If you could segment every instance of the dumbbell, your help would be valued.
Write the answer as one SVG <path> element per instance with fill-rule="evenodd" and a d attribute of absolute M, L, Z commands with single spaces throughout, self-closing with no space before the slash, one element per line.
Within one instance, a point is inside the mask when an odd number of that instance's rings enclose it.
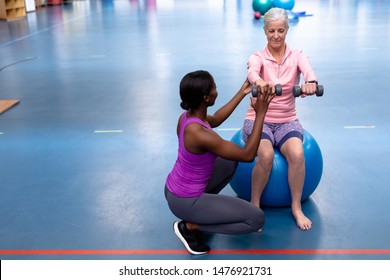
<path fill-rule="evenodd" d="M 300 85 L 295 85 L 293 88 L 293 96 L 295 97 L 299 97 L 301 94 L 301 89 Z M 317 88 L 315 93 L 317 97 L 323 96 L 324 92 L 324 89 L 322 85 L 317 85 Z"/>
<path fill-rule="evenodd" d="M 282 88 L 281 84 L 276 84 L 275 87 L 275 92 L 276 96 L 281 96 L 282 94 Z M 253 84 L 251 92 L 253 97 L 257 97 L 258 94 L 257 87 L 258 86 L 254 85 Z"/>

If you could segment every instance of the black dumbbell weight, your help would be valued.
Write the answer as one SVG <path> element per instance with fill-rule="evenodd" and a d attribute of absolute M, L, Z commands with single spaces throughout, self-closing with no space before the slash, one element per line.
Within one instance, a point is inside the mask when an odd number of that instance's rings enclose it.
<path fill-rule="evenodd" d="M 276 84 L 275 87 L 275 92 L 276 96 L 281 96 L 282 94 L 282 88 L 281 84 Z M 255 84 L 253 87 L 252 85 L 252 95 L 253 97 L 257 97 L 258 94 L 257 87 Z"/>
<path fill-rule="evenodd" d="M 300 85 L 295 85 L 293 88 L 293 96 L 295 97 L 299 97 L 301 94 L 301 89 Z M 321 85 L 317 85 L 316 93 L 315 93 L 317 97 L 323 96 L 324 92 L 324 87 Z"/>

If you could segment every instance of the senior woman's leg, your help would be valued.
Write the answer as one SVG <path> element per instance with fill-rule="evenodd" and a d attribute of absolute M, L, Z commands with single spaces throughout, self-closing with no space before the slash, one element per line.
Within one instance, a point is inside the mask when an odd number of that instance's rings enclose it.
<path fill-rule="evenodd" d="M 281 148 L 281 152 L 285 157 L 287 161 L 288 165 L 288 181 L 290 189 L 292 201 L 291 207 L 292 213 L 294 217 L 299 228 L 303 230 L 307 230 L 311 228 L 312 222 L 304 214 L 302 210 L 301 203 L 304 182 L 305 176 L 305 163 L 303 147 L 302 142 L 299 138 L 294 137 L 289 139 L 285 142 Z"/>

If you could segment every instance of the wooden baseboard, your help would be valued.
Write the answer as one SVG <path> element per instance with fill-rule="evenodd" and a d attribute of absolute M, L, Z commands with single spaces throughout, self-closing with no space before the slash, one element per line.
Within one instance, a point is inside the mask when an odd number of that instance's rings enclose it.
<path fill-rule="evenodd" d="M 18 100 L 0 100 L 0 114 L 1 114 L 8 110 L 14 106 L 20 103 L 20 101 Z"/>

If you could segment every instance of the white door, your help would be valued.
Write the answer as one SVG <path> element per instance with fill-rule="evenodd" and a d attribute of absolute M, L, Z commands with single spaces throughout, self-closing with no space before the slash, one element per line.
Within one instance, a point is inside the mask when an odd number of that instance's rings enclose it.
<path fill-rule="evenodd" d="M 35 11 L 36 10 L 35 1 L 36 0 L 25 0 L 25 4 L 26 12 L 28 12 Z"/>

